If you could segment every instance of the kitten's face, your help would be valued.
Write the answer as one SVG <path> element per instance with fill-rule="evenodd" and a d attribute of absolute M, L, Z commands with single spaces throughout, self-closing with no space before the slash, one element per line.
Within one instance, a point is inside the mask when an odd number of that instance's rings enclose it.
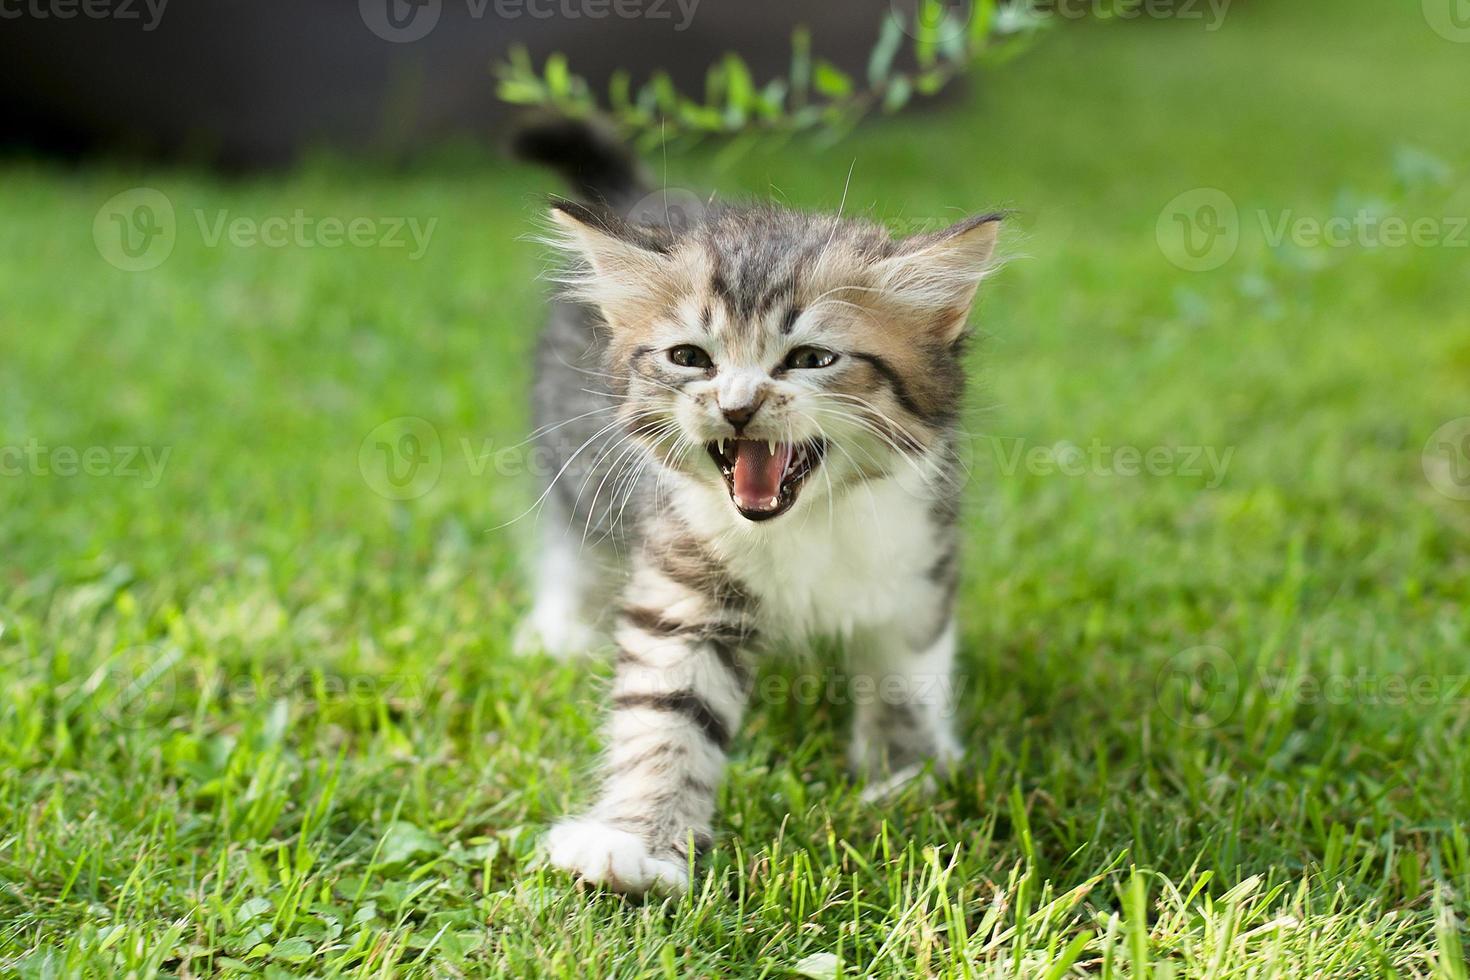
<path fill-rule="evenodd" d="M 735 512 L 748 521 L 767 521 L 813 505 L 857 482 L 908 470 L 922 474 L 957 415 L 964 379 L 959 352 L 973 293 L 992 256 L 996 225 L 992 217 L 973 219 L 942 232 L 897 243 L 870 224 L 766 209 L 719 211 L 683 235 L 628 227 L 609 216 L 573 205 L 559 205 L 554 214 L 588 265 L 574 284 L 576 295 L 599 306 L 611 330 L 608 367 L 626 431 L 652 449 L 665 466 L 728 495 Z"/>

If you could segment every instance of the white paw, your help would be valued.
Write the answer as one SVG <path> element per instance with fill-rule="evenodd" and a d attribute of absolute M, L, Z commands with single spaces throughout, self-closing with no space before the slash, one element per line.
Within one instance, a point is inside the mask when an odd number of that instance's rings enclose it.
<path fill-rule="evenodd" d="M 593 654 L 601 645 L 601 633 L 572 615 L 554 615 L 542 610 L 534 610 L 520 622 L 513 639 L 513 650 L 517 655 L 526 656 L 544 652 L 560 660 Z"/>
<path fill-rule="evenodd" d="M 962 754 L 957 744 L 950 740 L 942 740 L 932 759 L 910 764 L 894 771 L 872 761 L 870 753 L 866 753 L 855 765 L 858 774 L 870 780 L 859 796 L 864 802 L 873 803 L 888 802 L 907 790 L 914 789 L 924 796 L 931 796 L 940 788 L 940 781 L 956 769 L 962 760 Z"/>
<path fill-rule="evenodd" d="M 547 846 L 551 863 L 591 883 L 605 886 L 617 892 L 640 895 L 651 891 L 666 894 L 681 894 L 689 889 L 687 864 L 655 856 L 641 837 L 592 819 L 565 821 L 555 826 L 548 835 Z"/>
<path fill-rule="evenodd" d="M 860 794 L 860 799 L 867 803 L 881 803 L 888 802 L 910 788 L 917 786 L 920 793 L 926 796 L 931 795 L 938 789 L 938 783 L 924 764 L 914 764 L 867 785 Z"/>

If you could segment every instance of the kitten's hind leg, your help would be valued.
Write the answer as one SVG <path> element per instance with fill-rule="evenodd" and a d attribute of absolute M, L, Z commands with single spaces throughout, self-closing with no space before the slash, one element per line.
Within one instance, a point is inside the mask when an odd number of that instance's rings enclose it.
<path fill-rule="evenodd" d="M 560 659 L 592 655 L 607 642 L 597 624 L 597 610 L 605 598 L 607 573 L 592 548 L 580 549 L 579 539 L 551 521 L 552 525 L 543 529 L 534 574 L 535 595 L 532 608 L 521 621 L 514 640 L 515 653 L 522 655 L 543 652 Z"/>

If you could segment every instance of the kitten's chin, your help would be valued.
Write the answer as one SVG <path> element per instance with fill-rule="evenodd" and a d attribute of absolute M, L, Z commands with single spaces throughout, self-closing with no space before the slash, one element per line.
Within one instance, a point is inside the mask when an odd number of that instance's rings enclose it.
<path fill-rule="evenodd" d="M 807 480 L 821 464 L 826 450 L 826 440 L 818 439 L 795 443 L 742 439 L 729 439 L 707 444 L 707 452 L 723 479 L 732 504 L 738 513 L 748 521 L 761 522 L 781 516 L 794 506 Z"/>

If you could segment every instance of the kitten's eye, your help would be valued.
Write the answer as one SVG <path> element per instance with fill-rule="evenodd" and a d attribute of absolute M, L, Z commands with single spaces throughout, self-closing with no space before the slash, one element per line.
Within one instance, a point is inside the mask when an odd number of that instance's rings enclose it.
<path fill-rule="evenodd" d="M 788 369 L 812 369 L 829 367 L 838 360 L 838 355 L 834 352 L 822 348 L 811 346 L 802 346 L 790 351 L 782 365 Z"/>
<path fill-rule="evenodd" d="M 679 345 L 669 349 L 667 353 L 671 362 L 681 367 L 707 369 L 713 366 L 709 355 L 702 349 L 693 345 Z"/>

